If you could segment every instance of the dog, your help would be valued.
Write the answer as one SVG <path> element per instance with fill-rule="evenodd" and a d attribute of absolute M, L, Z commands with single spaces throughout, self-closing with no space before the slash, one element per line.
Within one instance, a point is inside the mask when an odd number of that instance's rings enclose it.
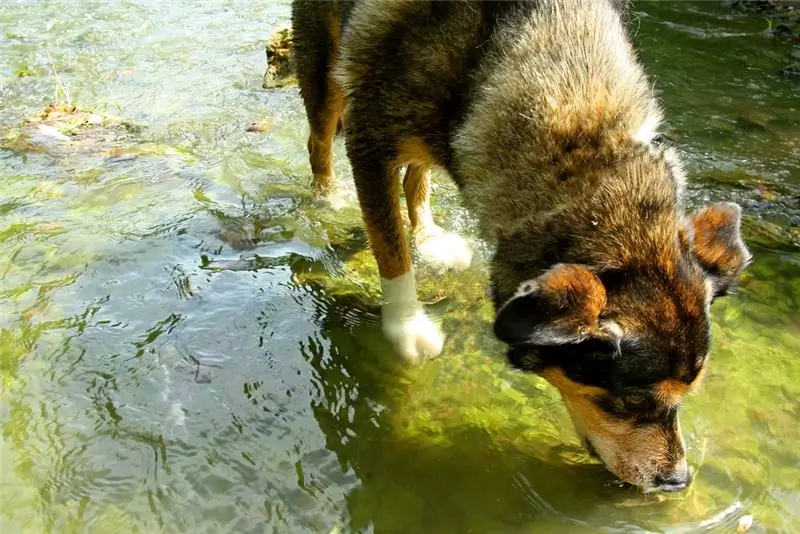
<path fill-rule="evenodd" d="M 417 300 L 414 269 L 401 209 L 400 174 L 413 236 L 424 256 L 462 269 L 471 263 L 471 253 L 464 240 L 434 224 L 429 199 L 431 168 L 441 168 L 450 176 L 494 251 L 490 266 L 491 295 L 496 313 L 492 331 L 508 348 L 507 360 L 515 368 L 540 375 L 559 390 L 582 443 L 617 477 L 646 491 L 683 491 L 691 482 L 677 411 L 682 400 L 700 385 L 711 344 L 709 311 L 712 301 L 731 292 L 752 257 L 740 235 L 741 208 L 734 203 L 714 203 L 688 214 L 684 206 L 685 173 L 679 155 L 659 132 L 663 112 L 626 31 L 627 0 L 447 1 L 409 0 L 293 0 L 292 15 L 296 75 L 310 128 L 308 149 L 315 190 L 325 196 L 336 188 L 331 156 L 334 136 L 343 133 L 367 235 L 381 276 L 383 330 L 399 354 L 413 364 L 442 352 L 444 336 Z"/>

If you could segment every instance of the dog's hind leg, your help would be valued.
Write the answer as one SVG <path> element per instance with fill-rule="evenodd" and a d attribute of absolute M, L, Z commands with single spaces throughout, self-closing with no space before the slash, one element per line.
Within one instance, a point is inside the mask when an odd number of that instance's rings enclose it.
<path fill-rule="evenodd" d="M 341 89 L 334 87 L 335 81 L 329 80 L 329 88 L 326 102 L 311 122 L 311 130 L 307 144 L 314 181 L 315 191 L 321 194 L 326 194 L 331 192 L 335 185 L 335 176 L 333 168 L 333 141 L 342 107 Z"/>
<path fill-rule="evenodd" d="M 296 74 L 310 129 L 310 133 L 307 144 L 315 191 L 324 195 L 330 193 L 335 185 L 332 154 L 334 137 L 341 129 L 341 123 L 344 104 L 344 95 L 339 85 L 331 74 L 338 55 L 339 35 L 340 31 L 338 18 L 329 5 L 315 2 L 295 2 L 293 6 L 293 27 L 294 31 L 293 50 Z"/>
<path fill-rule="evenodd" d="M 327 91 L 322 105 L 309 111 L 310 134 L 307 145 L 314 179 L 314 187 L 316 192 L 322 194 L 329 194 L 335 188 L 335 176 L 333 168 L 333 142 L 341 116 L 344 100 L 342 92 L 337 83 L 329 77 L 327 81 Z"/>
<path fill-rule="evenodd" d="M 413 163 L 408 165 L 403 183 L 403 187 L 406 198 L 409 217 L 419 253 L 425 261 L 437 266 L 451 267 L 457 270 L 464 270 L 471 264 L 472 252 L 464 240 L 456 234 L 446 232 L 434 222 L 430 204 L 431 169 L 427 166 L 419 163 Z"/>
<path fill-rule="evenodd" d="M 435 226 L 430 207 L 430 194 L 431 170 L 427 166 L 420 164 L 408 164 L 403 182 L 403 187 L 406 198 L 408 213 L 412 229 L 415 232 L 425 228 L 429 228 Z"/>
<path fill-rule="evenodd" d="M 397 167 L 392 163 L 384 161 L 380 157 L 362 156 L 352 149 L 351 137 L 348 137 L 348 148 L 359 200 L 371 248 L 376 259 L 380 275 L 383 300 L 381 310 L 384 332 L 400 355 L 410 363 L 416 364 L 428 357 L 437 356 L 442 350 L 444 337 L 438 326 L 428 318 L 417 298 L 415 275 L 411 260 L 410 248 L 405 236 L 398 185 L 396 181 L 398 177 Z"/>

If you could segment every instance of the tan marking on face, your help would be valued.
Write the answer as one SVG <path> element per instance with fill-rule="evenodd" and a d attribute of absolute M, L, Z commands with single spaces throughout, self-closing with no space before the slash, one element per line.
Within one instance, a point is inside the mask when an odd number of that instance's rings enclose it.
<path fill-rule="evenodd" d="M 579 384 L 569 379 L 561 369 L 549 368 L 539 374 L 558 389 L 563 398 L 578 435 L 588 439 L 597 454 L 608 470 L 626 482 L 645 488 L 652 486 L 657 475 L 668 470 L 685 466 L 682 437 L 678 425 L 671 431 L 659 425 L 636 426 L 632 421 L 618 419 L 606 413 L 594 403 L 591 397 L 608 394 L 603 388 Z M 677 448 L 672 444 L 679 443 Z"/>
<path fill-rule="evenodd" d="M 685 397 L 696 391 L 702 381 L 707 367 L 704 366 L 693 381 L 689 384 L 673 378 L 666 379 L 655 386 L 655 394 L 658 400 L 672 407 L 678 406 Z"/>
<path fill-rule="evenodd" d="M 655 395 L 660 401 L 672 406 L 678 406 L 682 400 L 689 392 L 690 386 L 682 381 L 670 378 L 659 383 L 655 388 Z"/>
<path fill-rule="evenodd" d="M 537 280 L 541 290 L 545 295 L 550 296 L 563 303 L 562 307 L 570 312 L 569 316 L 564 318 L 576 329 L 586 333 L 597 329 L 599 316 L 606 306 L 607 300 L 605 289 L 599 279 L 591 272 L 585 268 L 577 266 L 562 265 L 542 275 Z"/>
<path fill-rule="evenodd" d="M 540 372 L 539 375 L 560 391 L 564 396 L 596 396 L 609 394 L 607 390 L 603 388 L 578 383 L 569 379 L 561 369 L 550 367 Z"/>

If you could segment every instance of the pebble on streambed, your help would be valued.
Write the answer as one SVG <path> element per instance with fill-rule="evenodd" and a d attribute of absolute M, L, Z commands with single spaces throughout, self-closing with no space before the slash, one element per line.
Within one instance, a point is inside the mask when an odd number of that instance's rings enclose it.
<path fill-rule="evenodd" d="M 753 515 L 748 514 L 741 517 L 738 522 L 737 528 L 737 532 L 744 532 L 748 530 L 753 524 L 753 519 L 754 521 Z"/>

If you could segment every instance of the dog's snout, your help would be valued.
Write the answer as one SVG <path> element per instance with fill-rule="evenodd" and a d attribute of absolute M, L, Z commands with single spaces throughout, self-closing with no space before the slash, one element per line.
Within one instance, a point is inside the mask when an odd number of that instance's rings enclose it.
<path fill-rule="evenodd" d="M 681 469 L 673 470 L 657 475 L 654 481 L 654 484 L 657 490 L 667 492 L 679 492 L 684 490 L 691 484 L 692 478 L 689 469 L 683 468 Z"/>

